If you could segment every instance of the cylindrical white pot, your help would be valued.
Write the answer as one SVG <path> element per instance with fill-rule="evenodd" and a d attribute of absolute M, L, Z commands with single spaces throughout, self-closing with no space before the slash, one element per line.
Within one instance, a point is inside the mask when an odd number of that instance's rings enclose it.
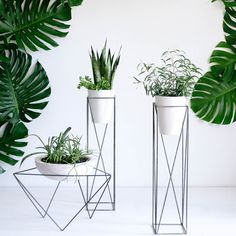
<path fill-rule="evenodd" d="M 95 123 L 109 123 L 114 107 L 114 100 L 115 94 L 113 90 L 98 90 L 100 91 L 94 90 L 88 90 L 88 93 L 89 103 L 91 111 L 92 119 L 94 122 Z"/>
<path fill-rule="evenodd" d="M 160 133 L 164 135 L 179 135 L 181 131 L 185 115 L 186 114 L 187 98 L 182 96 L 180 97 L 175 97 L 159 96 L 155 96 L 155 102 L 157 106 L 158 110 L 158 114 L 159 124 Z"/>
<path fill-rule="evenodd" d="M 96 163 L 96 161 L 94 158 L 90 158 L 88 161 L 76 164 L 60 164 L 46 163 L 40 160 L 46 156 L 39 156 L 35 158 L 35 163 L 38 170 L 41 174 L 46 175 L 47 178 L 58 181 L 71 180 L 75 180 L 76 177 L 67 177 L 70 175 L 89 175 L 93 170 Z"/>

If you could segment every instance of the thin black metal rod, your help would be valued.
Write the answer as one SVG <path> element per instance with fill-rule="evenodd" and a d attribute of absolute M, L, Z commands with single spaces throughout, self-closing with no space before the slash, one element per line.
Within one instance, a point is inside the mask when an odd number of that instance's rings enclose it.
<path fill-rule="evenodd" d="M 187 149 L 186 160 L 187 164 L 186 165 L 186 222 L 185 229 L 186 227 L 186 232 L 187 234 L 188 220 L 188 179 L 189 163 L 189 113 L 188 111 L 187 122 L 187 136 L 186 145 Z"/>
<path fill-rule="evenodd" d="M 102 196 L 103 196 L 105 191 L 108 186 L 109 182 L 111 178 L 110 176 L 108 180 L 106 180 L 105 184 L 106 182 L 106 184 L 97 202 L 97 204 L 96 204 L 94 209 L 90 218 L 92 218 L 101 200 Z"/>
<path fill-rule="evenodd" d="M 154 132 L 155 128 L 155 114 L 154 109 L 155 103 L 153 103 L 153 112 L 152 116 L 153 122 L 153 128 L 152 126 L 153 132 L 153 141 L 152 146 L 153 144 L 153 151 L 152 149 L 153 154 L 153 158 L 152 165 L 153 163 L 152 174 L 152 224 L 154 224 L 154 211 L 155 213 L 154 208 L 154 199 L 155 199 L 154 195 L 155 189 L 154 191 L 155 187 L 154 189 L 155 183 L 155 172 L 156 174 L 155 169 L 155 130 Z"/>
<path fill-rule="evenodd" d="M 181 218 L 180 212 L 177 199 L 176 193 L 173 181 L 172 176 L 170 169 L 170 165 L 168 159 L 167 153 L 164 142 L 163 137 L 163 135 L 161 135 L 161 138 L 164 150 L 165 156 L 166 161 L 168 170 L 170 176 L 170 180 L 174 195 L 175 203 L 177 208 L 178 214 L 180 221 L 180 222 L 182 221 Z M 176 155 L 177 157 L 178 148 L 177 146 L 177 150 Z M 181 131 L 180 138 L 181 139 L 182 132 Z"/>
<path fill-rule="evenodd" d="M 53 194 L 47 208 L 45 214 L 44 212 L 43 219 L 45 217 L 50 207 L 53 200 L 58 189 L 58 187 L 59 187 L 61 182 L 59 181 Z"/>
<path fill-rule="evenodd" d="M 116 200 L 116 97 L 114 97 L 113 102 L 114 111 L 113 122 L 113 210 L 115 210 Z"/>
<path fill-rule="evenodd" d="M 26 187 L 23 185 L 21 181 L 17 178 L 15 174 L 14 175 L 14 176 L 16 179 L 22 190 L 23 190 L 27 197 L 33 205 L 40 215 L 42 217 L 43 217 L 43 213 L 41 213 L 41 212 L 36 204 L 38 203 L 35 203 L 32 199 L 32 195 L 30 198 L 30 194 Z"/>
<path fill-rule="evenodd" d="M 171 170 L 170 177 L 168 183 L 166 192 L 163 205 L 161 212 L 159 221 L 158 225 L 157 232 L 159 232 L 159 230 L 163 214 L 167 198 L 168 194 L 171 181 L 171 179 L 174 168 L 177 156 L 177 152 L 176 151 L 175 155 Z M 180 142 L 180 138 L 178 142 L 177 149 L 178 149 Z"/>
<path fill-rule="evenodd" d="M 46 213 L 46 214 L 53 222 L 62 232 L 63 230 L 58 224 L 50 215 L 48 212 L 46 212 L 42 206 L 36 199 L 23 184 L 21 181 L 18 182 L 19 184 L 22 188 L 26 194 L 26 195 L 31 202 L 39 213 L 40 213 L 40 214 L 44 219 L 44 214 L 41 213 L 38 208 L 39 206 L 43 212 Z M 38 207 L 36 206 L 37 203 Z"/>
<path fill-rule="evenodd" d="M 85 195 L 84 195 L 83 191 L 79 178 L 78 179 L 78 183 L 82 196 L 82 197 L 84 201 L 85 206 L 86 204 L 86 208 L 89 218 L 92 218 L 90 216 L 90 212 L 88 210 L 88 199 L 89 198 L 85 199 Z M 87 193 L 87 185 L 86 187 L 86 195 Z"/>

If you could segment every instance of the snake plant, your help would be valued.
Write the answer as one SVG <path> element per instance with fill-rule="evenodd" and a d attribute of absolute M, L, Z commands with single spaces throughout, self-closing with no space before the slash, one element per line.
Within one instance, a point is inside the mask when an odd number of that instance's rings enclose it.
<path fill-rule="evenodd" d="M 92 46 L 91 48 L 90 57 L 93 75 L 92 79 L 88 76 L 84 76 L 84 77 L 80 76 L 80 82 L 78 86 L 79 90 L 82 87 L 93 90 L 107 90 L 112 89 L 113 81 L 115 76 L 116 70 L 119 64 L 120 58 L 120 51 L 117 56 L 116 58 L 115 55 L 116 54 L 112 54 L 110 49 L 107 50 L 107 42 L 105 42 L 105 44 L 101 52 L 102 53 L 96 52 L 94 50 Z"/>

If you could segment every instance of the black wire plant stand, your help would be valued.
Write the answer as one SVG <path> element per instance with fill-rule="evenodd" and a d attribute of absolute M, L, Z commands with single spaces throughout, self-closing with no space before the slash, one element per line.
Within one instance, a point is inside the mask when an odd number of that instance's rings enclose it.
<path fill-rule="evenodd" d="M 154 234 L 163 235 L 170 235 L 187 234 L 188 212 L 188 176 L 189 142 L 189 110 L 188 106 L 178 106 L 186 109 L 182 123 L 182 127 L 179 135 L 173 137 L 177 143 L 176 148 L 171 156 L 167 148 L 167 137 L 160 133 L 159 128 L 159 123 L 158 114 L 160 108 L 168 108 L 168 106 L 158 106 L 153 102 L 153 168 L 152 191 L 152 226 Z M 163 178 L 164 168 L 165 170 L 165 182 L 164 186 L 161 186 Z"/>
<path fill-rule="evenodd" d="M 71 175 L 60 175 L 46 174 L 42 174 L 38 172 L 36 167 L 20 171 L 13 174 L 18 183 L 28 198 L 42 218 L 48 217 L 61 231 L 64 231 L 77 217 L 85 208 L 89 218 L 91 219 L 96 211 L 105 192 L 108 186 L 111 176 L 110 174 L 98 169 L 94 169 L 92 174 L 84 175 L 75 174 Z M 78 188 L 81 194 L 80 198 L 82 203 L 78 206 L 78 210 L 64 223 L 60 223 L 55 219 L 55 215 L 53 215 L 53 208 L 55 208 L 55 204 L 52 204 L 56 201 L 55 199 L 59 189 L 63 183 L 70 180 L 71 178 L 74 182 L 74 187 Z M 47 177 L 50 178 L 54 177 L 64 179 L 63 181 L 59 181 L 51 180 L 51 183 L 55 183 L 55 188 L 47 203 L 43 205 L 38 196 L 30 190 L 29 186 L 25 185 L 26 179 L 30 177 L 43 178 Z M 96 178 L 100 178 L 103 180 L 102 182 L 93 193 L 90 197 L 89 194 L 89 183 L 94 177 L 96 172 Z M 93 201 L 95 197 L 98 197 L 94 206 L 93 209 L 88 209 L 88 204 Z M 63 189 L 63 192 L 67 193 L 66 189 Z M 52 213 L 50 212 L 52 209 Z"/>
<path fill-rule="evenodd" d="M 98 157 L 96 167 L 96 169 L 100 169 L 105 172 L 107 172 L 107 166 L 105 162 L 109 159 L 104 158 L 103 151 L 108 130 L 110 128 L 112 139 L 109 139 L 110 143 L 106 143 L 112 148 L 108 157 L 112 164 L 108 167 L 110 167 L 108 171 L 111 175 L 111 179 L 106 190 L 108 196 L 100 201 L 98 211 L 114 211 L 116 202 L 116 96 L 112 97 L 87 97 L 87 136 L 87 149 L 91 149 L 90 144 L 92 138 L 95 138 L 95 142 L 97 146 L 98 153 Z M 113 112 L 112 117 L 110 122 L 103 124 L 103 129 L 99 131 L 97 125 L 94 121 L 94 116 L 91 104 L 91 100 L 108 100 L 113 101 Z M 97 178 L 95 172 L 90 190 L 89 196 L 93 195 L 94 186 L 96 183 Z M 91 129 L 90 125 L 92 126 L 94 131 L 94 135 L 89 134 Z M 96 200 L 89 202 L 88 207 L 92 204 L 97 204 Z"/>

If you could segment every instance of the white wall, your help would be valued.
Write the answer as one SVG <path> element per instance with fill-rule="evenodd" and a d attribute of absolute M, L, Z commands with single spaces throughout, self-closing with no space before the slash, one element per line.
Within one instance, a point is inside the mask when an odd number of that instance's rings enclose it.
<path fill-rule="evenodd" d="M 69 34 L 67 38 L 59 40 L 60 46 L 48 52 L 41 52 L 33 54 L 44 66 L 50 79 L 52 90 L 49 104 L 40 117 L 29 125 L 30 133 L 36 133 L 45 139 L 49 136 L 55 134 L 69 126 L 73 127 L 74 134 L 85 135 L 86 108 L 86 90 L 76 90 L 79 75 L 91 74 L 88 52 L 91 44 L 96 48 L 101 48 L 107 37 L 110 48 L 117 51 L 122 44 L 122 56 L 114 86 L 117 96 L 117 184 L 123 186 L 145 186 L 151 184 L 152 148 L 152 98 L 145 96 L 143 89 L 133 84 L 133 76 L 137 73 L 136 66 L 140 61 L 160 63 L 160 54 L 165 50 L 178 48 L 186 51 L 188 57 L 197 65 L 205 70 L 208 68 L 208 58 L 217 42 L 223 39 L 222 20 L 223 6 L 219 3 L 212 4 L 209 0 L 118 0 L 85 0 L 83 6 L 73 9 L 73 17 Z M 216 126 L 200 121 L 191 112 L 190 117 L 191 128 L 190 133 L 190 184 L 200 186 L 236 186 L 236 162 L 235 147 L 236 125 Z M 18 166 L 10 169 L 6 167 L 8 172 L 0 176 L 0 185 L 15 185 L 16 181 L 12 177 L 12 172 L 18 170 Z M 29 138 L 30 143 L 25 152 L 31 152 L 36 145 L 35 139 Z M 23 169 L 34 165 L 32 160 L 24 164 Z"/>

